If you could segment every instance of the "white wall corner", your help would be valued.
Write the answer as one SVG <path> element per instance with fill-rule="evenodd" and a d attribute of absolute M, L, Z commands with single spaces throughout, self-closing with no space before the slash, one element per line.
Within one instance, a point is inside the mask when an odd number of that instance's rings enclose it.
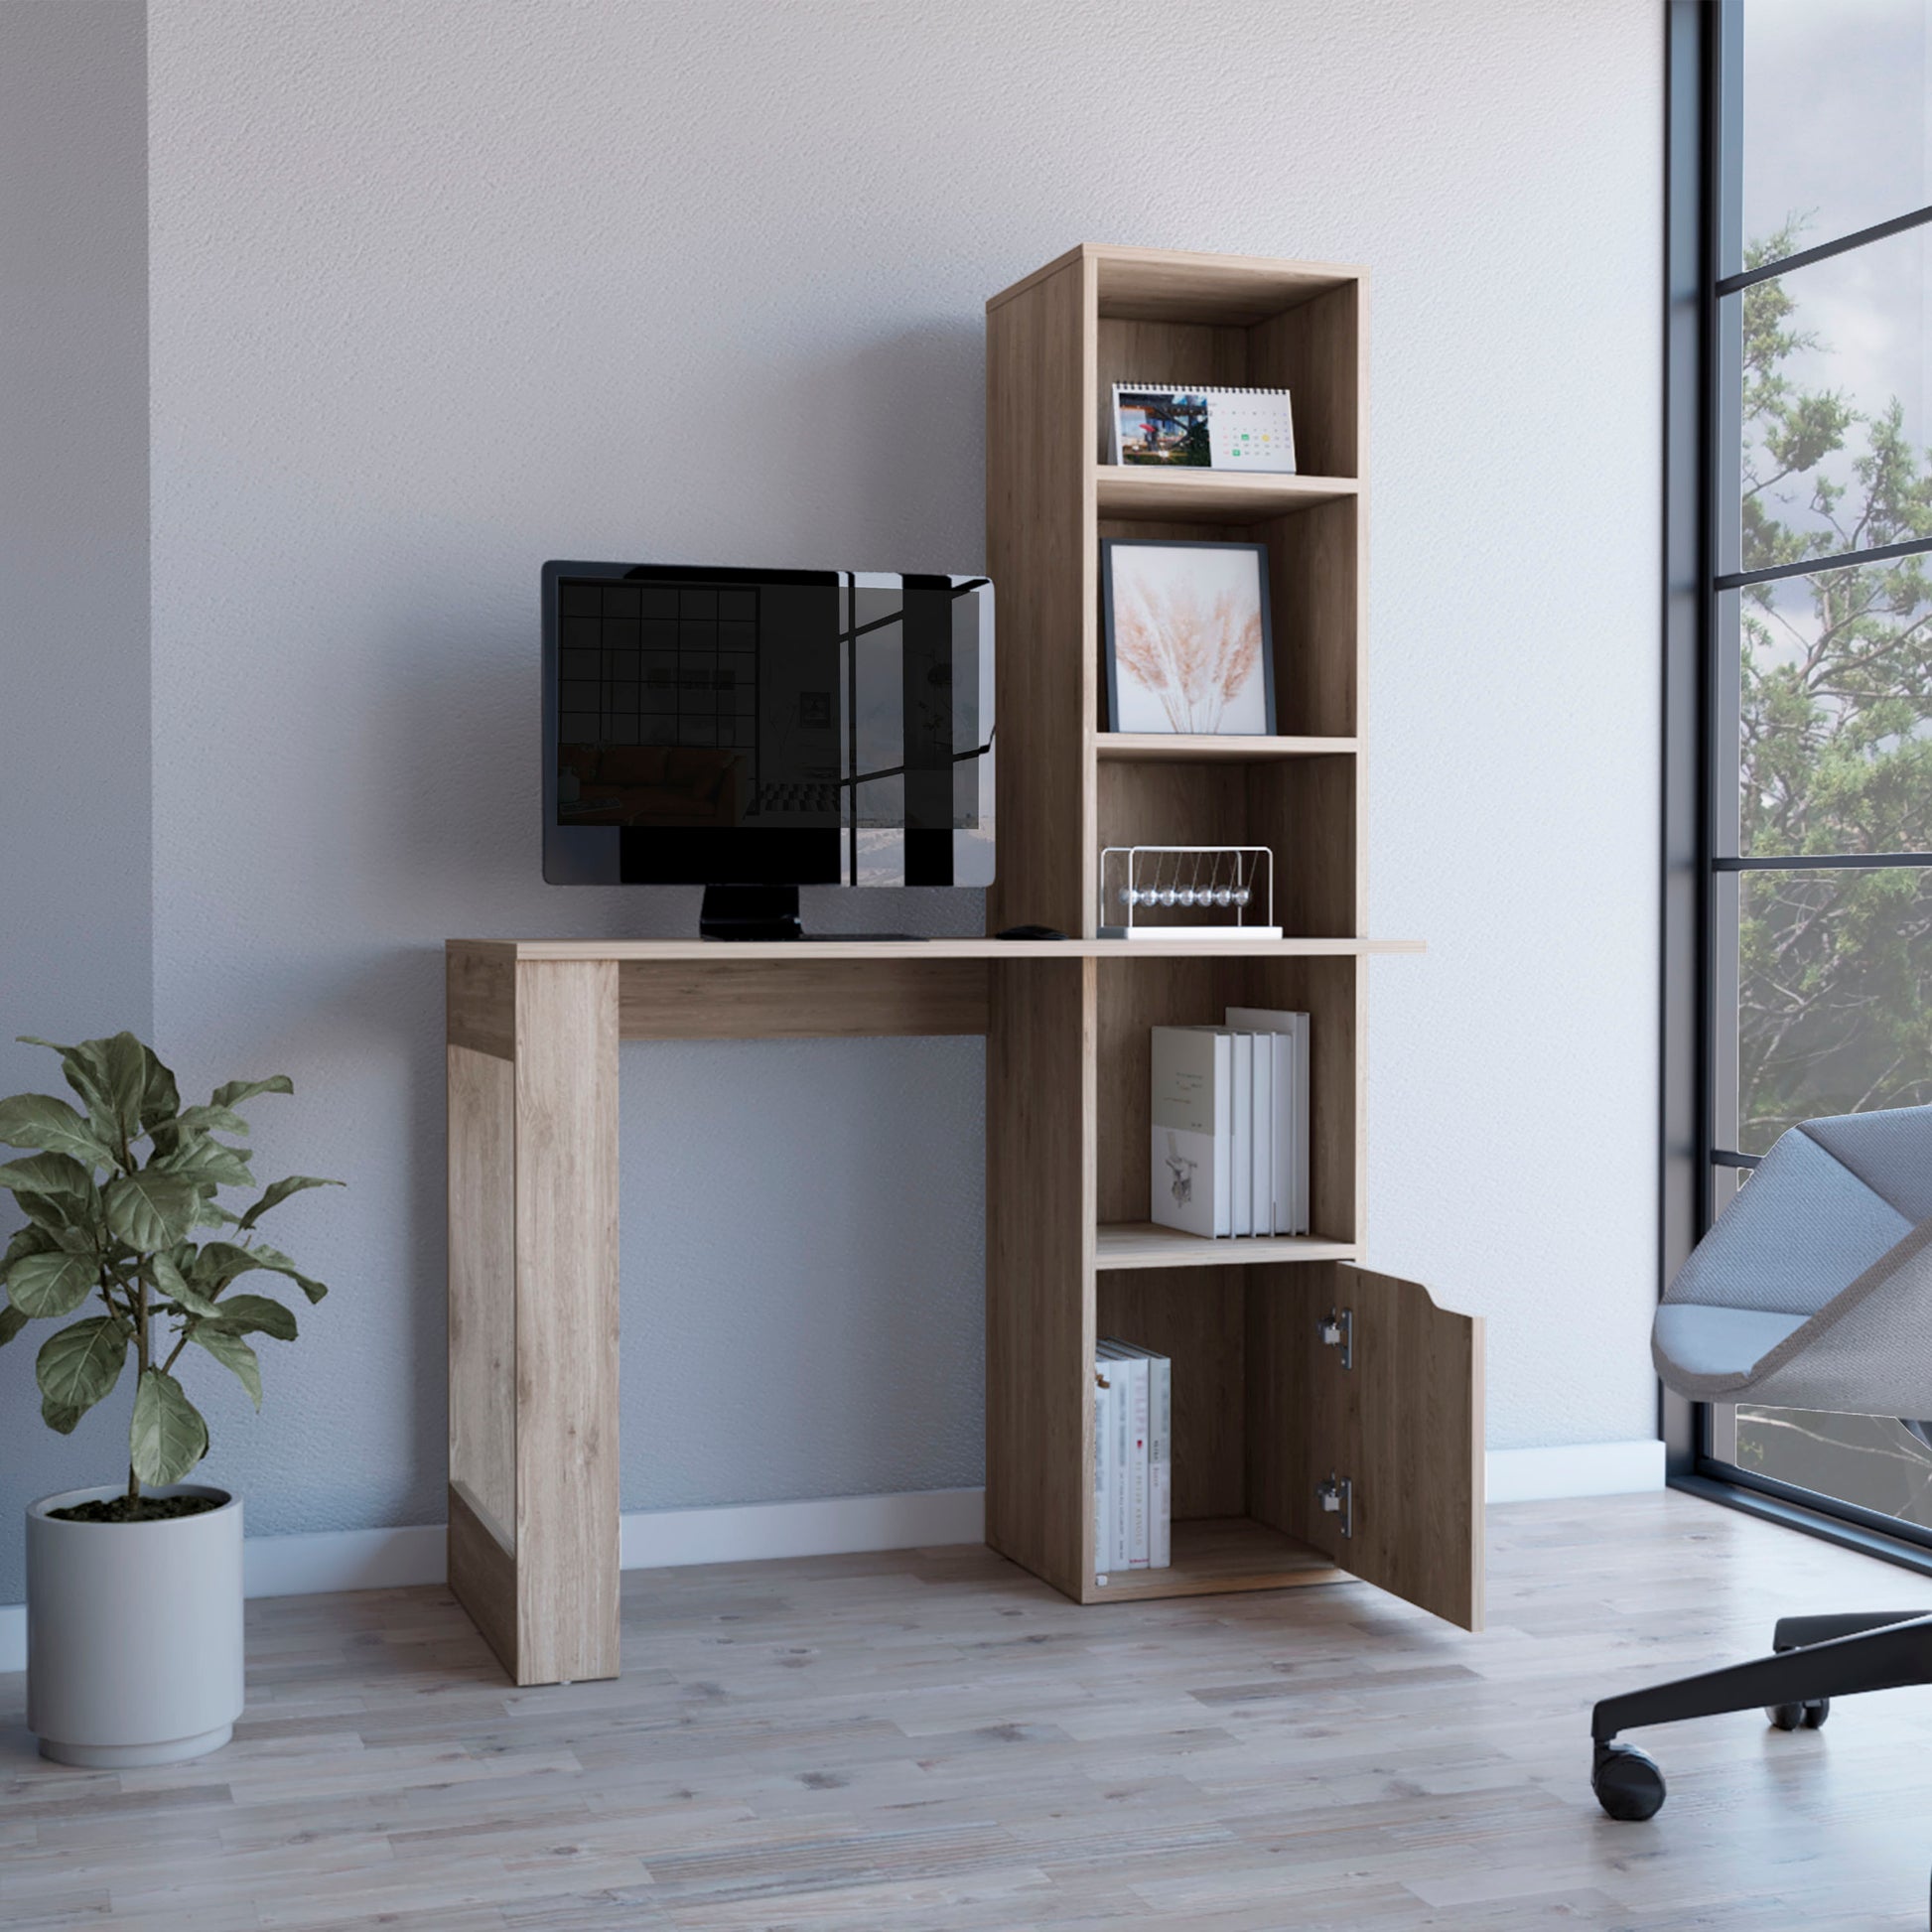
<path fill-rule="evenodd" d="M 1631 1493 L 1663 1488 L 1665 1480 L 1665 1450 L 1660 1440 L 1640 1440 L 1486 1451 L 1486 1500 L 1489 1504 Z"/>

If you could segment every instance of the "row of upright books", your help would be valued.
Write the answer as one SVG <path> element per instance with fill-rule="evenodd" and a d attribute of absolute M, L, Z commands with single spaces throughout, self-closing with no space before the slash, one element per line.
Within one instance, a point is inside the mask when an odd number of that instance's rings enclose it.
<path fill-rule="evenodd" d="M 1172 1506 L 1172 1384 L 1171 1359 L 1130 1343 L 1104 1339 L 1097 1342 L 1095 1368 L 1094 1558 L 1096 1577 L 1170 1567 Z"/>
<path fill-rule="evenodd" d="M 1230 1006 L 1222 1026 L 1153 1028 L 1151 1047 L 1151 1219 L 1157 1223 L 1205 1237 L 1307 1234 L 1310 1228 L 1310 1019 L 1308 1014 Z"/>

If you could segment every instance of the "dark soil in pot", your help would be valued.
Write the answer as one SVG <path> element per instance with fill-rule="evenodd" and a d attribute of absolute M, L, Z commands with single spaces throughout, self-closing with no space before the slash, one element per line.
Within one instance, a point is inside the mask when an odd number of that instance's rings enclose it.
<path fill-rule="evenodd" d="M 193 1516 L 222 1507 L 229 1498 L 209 1496 L 137 1497 L 118 1496 L 66 1507 L 47 1512 L 55 1520 L 93 1523 L 132 1523 L 168 1520 Z"/>

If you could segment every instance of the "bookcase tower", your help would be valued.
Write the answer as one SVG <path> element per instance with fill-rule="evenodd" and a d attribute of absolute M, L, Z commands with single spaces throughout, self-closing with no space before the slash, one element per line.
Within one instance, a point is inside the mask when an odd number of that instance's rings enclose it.
<path fill-rule="evenodd" d="M 1118 844 L 1257 843 L 1274 854 L 1276 940 L 1099 942 L 1063 959 L 994 962 L 989 989 L 987 1535 L 992 1545 L 1080 1602 L 1331 1582 L 1353 1573 L 1470 1628 L 1481 1618 L 1481 1322 L 1438 1308 L 1420 1285 L 1363 1270 L 1365 958 L 1419 945 L 1366 938 L 1363 807 L 1367 486 L 1367 275 L 1360 267 L 1082 245 L 988 302 L 987 537 L 1001 628 L 997 726 L 1000 856 L 988 929 L 1033 921 L 1095 940 L 1101 848 Z M 1310 1236 L 1205 1241 L 1150 1222 L 1149 1032 L 1154 1025 L 1217 1023 L 1232 1004 L 1306 1010 L 1311 1017 L 1311 1229 Z M 1267 549 L 1278 737 L 1114 735 L 1104 717 L 1097 546 L 1113 536 L 1261 543 Z M 1173 1564 L 1100 1579 L 1092 1562 L 1093 1349 L 1101 1334 L 1137 1341 L 1173 1357 Z M 1101 451 L 1114 381 L 1289 388 L 1300 475 L 1112 467 Z"/>

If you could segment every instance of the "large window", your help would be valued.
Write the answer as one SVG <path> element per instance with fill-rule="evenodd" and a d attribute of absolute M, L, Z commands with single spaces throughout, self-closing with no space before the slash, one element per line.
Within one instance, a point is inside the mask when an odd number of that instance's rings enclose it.
<path fill-rule="evenodd" d="M 1932 1101 L 1932 0 L 1680 0 L 1672 16 L 1670 443 L 1672 719 L 1675 797 L 1666 921 L 1695 997 L 1673 1023 L 1672 1051 L 1697 1063 L 1665 1066 L 1679 1141 L 1678 1202 L 1667 1204 L 1666 1263 L 1715 1216 L 1780 1133 L 1805 1118 Z M 1735 1478 L 1932 1530 L 1932 1449 L 1902 1422 L 1740 1407 L 1692 1419 L 1703 1461 Z"/>

